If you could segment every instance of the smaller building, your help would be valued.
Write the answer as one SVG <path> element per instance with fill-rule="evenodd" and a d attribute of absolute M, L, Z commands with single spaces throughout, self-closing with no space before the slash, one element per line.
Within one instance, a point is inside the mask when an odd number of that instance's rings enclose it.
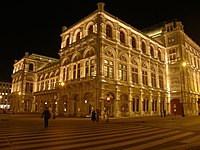
<path fill-rule="evenodd" d="M 11 90 L 12 84 L 8 82 L 0 82 L 0 112 L 4 111 L 2 110 L 6 110 L 10 109 L 10 100 L 8 98 L 9 93 L 11 93 Z"/>

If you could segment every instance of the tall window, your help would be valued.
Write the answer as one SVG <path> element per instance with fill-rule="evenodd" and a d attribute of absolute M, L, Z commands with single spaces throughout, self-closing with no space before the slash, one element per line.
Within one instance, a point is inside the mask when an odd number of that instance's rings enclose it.
<path fill-rule="evenodd" d="M 78 32 L 76 36 L 76 41 L 79 41 L 80 39 L 80 32 Z"/>
<path fill-rule="evenodd" d="M 25 91 L 28 92 L 33 92 L 33 83 L 26 82 L 26 86 Z"/>
<path fill-rule="evenodd" d="M 135 103 L 136 103 L 134 97 L 133 100 L 132 111 L 135 112 L 135 106 L 136 108 Z"/>
<path fill-rule="evenodd" d="M 29 71 L 33 71 L 33 64 L 29 64 Z"/>
<path fill-rule="evenodd" d="M 89 61 L 86 61 L 85 72 L 85 77 L 89 77 Z"/>
<path fill-rule="evenodd" d="M 136 48 L 136 40 L 133 36 L 132 39 L 131 43 L 133 48 Z"/>
<path fill-rule="evenodd" d="M 132 83 L 137 84 L 138 84 L 138 69 L 136 68 L 132 68 Z"/>
<path fill-rule="evenodd" d="M 159 49 L 158 52 L 158 58 L 161 62 L 162 61 L 161 58 L 161 53 Z"/>
<path fill-rule="evenodd" d="M 150 46 L 150 54 L 153 59 L 154 57 L 154 50 L 152 46 Z"/>
<path fill-rule="evenodd" d="M 112 29 L 110 25 L 107 25 L 106 28 L 106 36 L 110 38 L 112 38 Z"/>
<path fill-rule="evenodd" d="M 67 80 L 66 79 L 66 71 L 64 67 L 63 72 L 63 81 Z"/>
<path fill-rule="evenodd" d="M 127 66 L 123 64 L 119 64 L 119 79 L 123 81 L 127 81 Z"/>
<path fill-rule="evenodd" d="M 90 25 L 88 29 L 88 35 L 92 34 L 93 32 L 93 25 Z"/>
<path fill-rule="evenodd" d="M 124 44 L 125 44 L 125 36 L 124 32 L 120 31 L 120 42 Z"/>
<path fill-rule="evenodd" d="M 73 70 L 73 79 L 76 79 L 76 65 L 74 65 Z"/>
<path fill-rule="evenodd" d="M 96 76 L 95 64 L 95 60 L 93 60 L 95 59 L 91 60 L 90 65 L 90 76 Z"/>
<path fill-rule="evenodd" d="M 80 79 L 80 69 L 81 67 L 80 66 L 82 65 L 78 64 L 77 73 L 77 78 Z"/>
<path fill-rule="evenodd" d="M 152 87 L 156 87 L 156 74 L 155 73 L 151 73 L 151 79 Z"/>
<path fill-rule="evenodd" d="M 29 84 L 30 83 L 26 82 L 26 86 L 25 91 L 28 92 L 29 92 Z"/>
<path fill-rule="evenodd" d="M 51 79 L 50 82 L 50 89 L 54 89 L 55 87 L 55 79 Z"/>
<path fill-rule="evenodd" d="M 159 84 L 160 88 L 164 88 L 163 81 L 163 76 L 161 75 L 159 75 Z"/>
<path fill-rule="evenodd" d="M 143 85 L 147 85 L 146 86 L 148 85 L 148 80 L 147 71 L 143 70 L 142 73 L 142 81 Z"/>
<path fill-rule="evenodd" d="M 139 112 L 139 99 L 136 99 L 136 111 Z"/>
<path fill-rule="evenodd" d="M 41 91 L 45 90 L 44 89 L 44 81 L 42 81 L 41 84 Z"/>
<path fill-rule="evenodd" d="M 152 111 L 157 111 L 157 100 L 153 100 L 152 103 Z"/>
<path fill-rule="evenodd" d="M 33 83 L 30 83 L 30 92 L 33 92 Z"/>
<path fill-rule="evenodd" d="M 133 98 L 133 109 L 132 107 L 133 112 L 139 112 L 139 99 L 137 99 Z"/>
<path fill-rule="evenodd" d="M 66 80 L 69 80 L 69 67 L 67 67 L 66 76 Z"/>
<path fill-rule="evenodd" d="M 148 112 L 149 110 L 149 100 L 147 99 L 143 99 L 143 111 Z"/>
<path fill-rule="evenodd" d="M 66 41 L 66 46 L 69 46 L 70 40 L 69 36 Z"/>
<path fill-rule="evenodd" d="M 49 84 L 49 80 L 45 81 L 45 90 L 48 90 Z"/>
<path fill-rule="evenodd" d="M 141 47 L 143 53 L 146 54 L 146 46 L 144 42 L 142 42 Z"/>
<path fill-rule="evenodd" d="M 104 60 L 104 76 L 108 78 L 114 78 L 114 66 L 113 61 Z"/>

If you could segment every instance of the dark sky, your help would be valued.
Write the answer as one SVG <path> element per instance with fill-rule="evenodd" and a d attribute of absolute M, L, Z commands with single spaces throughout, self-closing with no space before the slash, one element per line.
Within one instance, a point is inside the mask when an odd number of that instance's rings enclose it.
<path fill-rule="evenodd" d="M 15 59 L 19 60 L 23 57 L 25 52 L 40 54 L 56 58 L 59 58 L 58 53 L 60 46 L 60 37 L 62 26 L 65 26 L 69 27 L 84 17 L 85 17 L 97 9 L 97 3 L 101 0 L 54 0 L 50 1 L 24 0 L 20 0 L 16 1 L 12 1 L 0 2 L 0 54 L 0 81 L 11 82 L 11 76 L 13 68 L 13 64 Z M 164 21 L 175 19 L 182 21 L 186 33 L 198 44 L 200 44 L 200 10 L 196 0 L 187 1 L 179 0 L 158 1 L 150 0 L 141 0 L 137 1 L 129 0 L 102 0 L 105 4 L 105 10 L 109 13 L 138 29 L 143 29 Z"/>

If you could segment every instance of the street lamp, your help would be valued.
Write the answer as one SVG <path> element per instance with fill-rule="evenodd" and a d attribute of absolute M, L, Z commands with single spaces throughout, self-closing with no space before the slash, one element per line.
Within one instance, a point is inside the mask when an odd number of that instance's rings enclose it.
<path fill-rule="evenodd" d="M 180 75 L 182 72 L 182 75 L 181 78 L 182 76 L 181 81 L 181 90 L 182 104 L 182 111 L 181 109 L 182 113 L 182 117 L 185 117 L 184 108 L 184 96 L 185 92 L 184 94 L 185 90 L 185 78 L 184 69 L 186 66 L 187 65 L 186 62 L 182 62 L 181 66 L 181 70 L 182 68 Z"/>

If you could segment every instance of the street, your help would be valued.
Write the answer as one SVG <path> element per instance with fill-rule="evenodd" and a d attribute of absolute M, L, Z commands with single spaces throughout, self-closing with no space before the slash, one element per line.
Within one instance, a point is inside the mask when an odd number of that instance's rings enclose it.
<path fill-rule="evenodd" d="M 43 120 L 40 116 L 40 114 L 8 114 L 7 117 L 0 115 L 0 149 L 3 150 L 44 150 L 58 150 L 62 149 L 69 150 L 69 149 L 74 150 L 82 149 L 89 150 L 113 150 L 113 149 L 117 150 L 121 149 L 132 150 L 132 149 L 139 150 L 139 149 L 146 150 L 174 150 L 181 149 L 194 150 L 200 149 L 200 116 L 188 116 L 184 117 L 178 116 L 170 116 L 162 117 L 158 116 L 154 117 L 138 117 L 132 118 L 110 119 L 108 123 L 104 120 L 100 120 L 100 122 L 93 122 L 88 118 L 58 118 L 49 120 L 49 127 L 45 129 Z"/>

